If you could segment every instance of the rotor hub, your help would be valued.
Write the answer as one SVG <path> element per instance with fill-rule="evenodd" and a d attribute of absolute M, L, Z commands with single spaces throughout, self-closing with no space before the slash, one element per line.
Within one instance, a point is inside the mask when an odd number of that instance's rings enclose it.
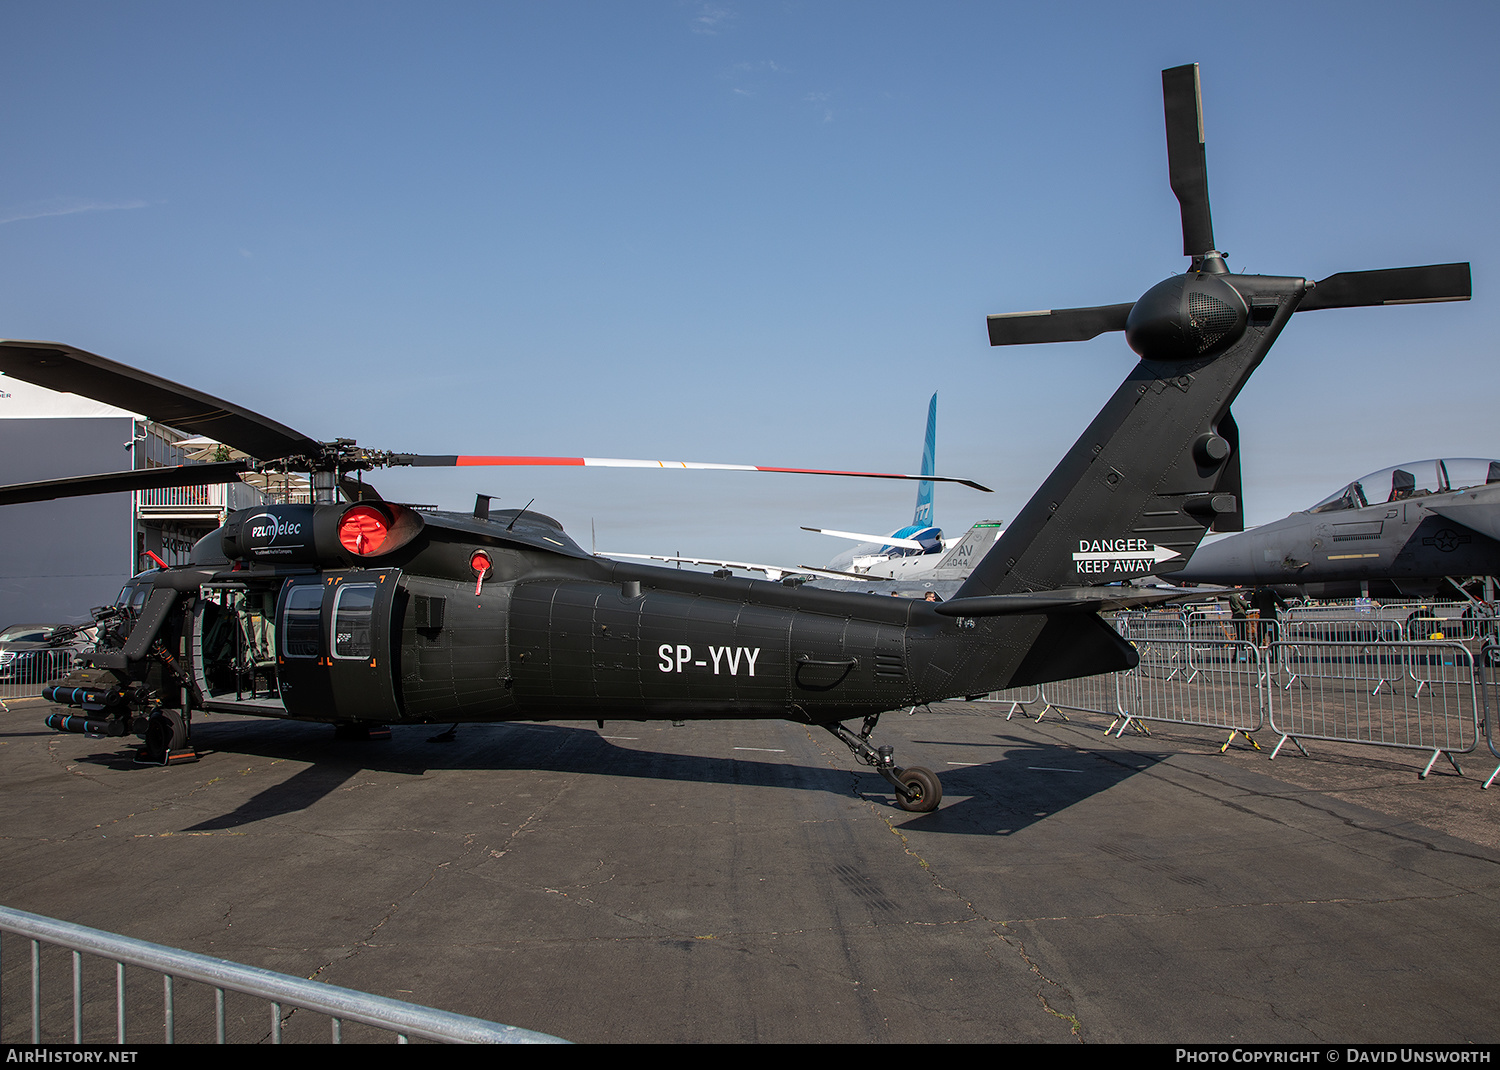
<path fill-rule="evenodd" d="M 1243 334 L 1248 318 L 1248 308 L 1242 296 L 1223 276 L 1215 273 L 1191 272 L 1166 279 L 1146 292 L 1131 309 L 1125 327 L 1128 345 L 1143 358 L 1168 361 L 1186 361 L 1214 355 L 1230 347 Z"/>

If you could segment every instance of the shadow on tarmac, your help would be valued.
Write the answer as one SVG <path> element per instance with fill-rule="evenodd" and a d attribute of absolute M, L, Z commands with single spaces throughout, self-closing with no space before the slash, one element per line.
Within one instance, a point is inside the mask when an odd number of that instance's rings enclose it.
<path fill-rule="evenodd" d="M 992 746 L 1004 749 L 1004 755 L 992 761 L 956 768 L 938 769 L 947 801 L 931 814 L 915 815 L 900 827 L 969 835 L 1011 835 L 1111 788 L 1167 758 L 1168 754 L 1134 752 L 1105 755 L 1020 737 L 996 735 Z M 925 740 L 926 745 L 941 745 L 941 741 Z M 971 751 L 977 746 L 969 741 L 964 748 Z"/>
<path fill-rule="evenodd" d="M 1136 752 L 1106 756 L 1012 736 L 997 735 L 988 745 L 1002 751 L 992 761 L 939 769 L 947 801 L 931 814 L 909 814 L 896 808 L 892 787 L 869 767 L 828 768 L 742 757 L 708 757 L 618 746 L 590 726 L 527 722 L 462 724 L 451 742 L 431 742 L 442 725 L 393 726 L 390 740 L 364 741 L 336 739 L 327 725 L 265 720 L 198 721 L 193 738 L 201 753 L 236 753 L 311 764 L 231 810 L 182 831 L 225 830 L 307 809 L 365 770 L 417 776 L 440 770 L 532 770 L 670 781 L 736 784 L 855 795 L 888 804 L 902 828 L 966 835 L 1010 835 L 1110 788 L 1167 756 Z M 134 740 L 121 740 L 115 749 L 75 758 L 79 762 L 121 771 L 149 768 L 134 764 Z M 924 740 L 926 746 L 943 746 L 942 740 Z M 975 742 L 962 744 L 972 753 Z"/>

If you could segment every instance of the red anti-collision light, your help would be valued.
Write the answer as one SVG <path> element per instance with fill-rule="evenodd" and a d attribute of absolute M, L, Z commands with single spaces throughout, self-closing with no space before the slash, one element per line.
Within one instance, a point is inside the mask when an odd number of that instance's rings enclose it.
<path fill-rule="evenodd" d="M 348 510 L 340 520 L 338 528 L 340 542 L 347 551 L 362 556 L 368 556 L 379 552 L 389 537 L 389 524 L 385 516 L 376 508 L 366 505 L 358 505 Z"/>

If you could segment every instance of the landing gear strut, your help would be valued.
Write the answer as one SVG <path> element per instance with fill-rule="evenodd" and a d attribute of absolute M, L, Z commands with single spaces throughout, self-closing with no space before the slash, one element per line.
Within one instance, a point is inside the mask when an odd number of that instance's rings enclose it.
<path fill-rule="evenodd" d="M 823 726 L 849 747 L 859 760 L 872 767 L 894 787 L 898 807 L 911 812 L 924 813 L 934 811 L 941 801 L 942 793 L 940 781 L 934 773 L 923 767 L 902 768 L 895 765 L 892 746 L 872 747 L 869 740 L 880 716 L 877 712 L 865 718 L 860 732 L 857 736 L 840 723 Z"/>

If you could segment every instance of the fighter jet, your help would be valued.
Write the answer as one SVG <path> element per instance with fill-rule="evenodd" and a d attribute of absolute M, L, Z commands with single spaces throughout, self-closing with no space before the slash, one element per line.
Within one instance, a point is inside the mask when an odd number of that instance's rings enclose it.
<path fill-rule="evenodd" d="M 1396 465 L 1354 480 L 1305 511 L 1199 547 L 1185 567 L 1165 578 L 1174 584 L 1199 583 L 1286 588 L 1311 597 L 1338 597 L 1362 595 L 1432 597 L 1444 589 L 1451 593 L 1468 578 L 1500 575 L 1500 460 L 1463 458 L 1427 460 Z"/>

